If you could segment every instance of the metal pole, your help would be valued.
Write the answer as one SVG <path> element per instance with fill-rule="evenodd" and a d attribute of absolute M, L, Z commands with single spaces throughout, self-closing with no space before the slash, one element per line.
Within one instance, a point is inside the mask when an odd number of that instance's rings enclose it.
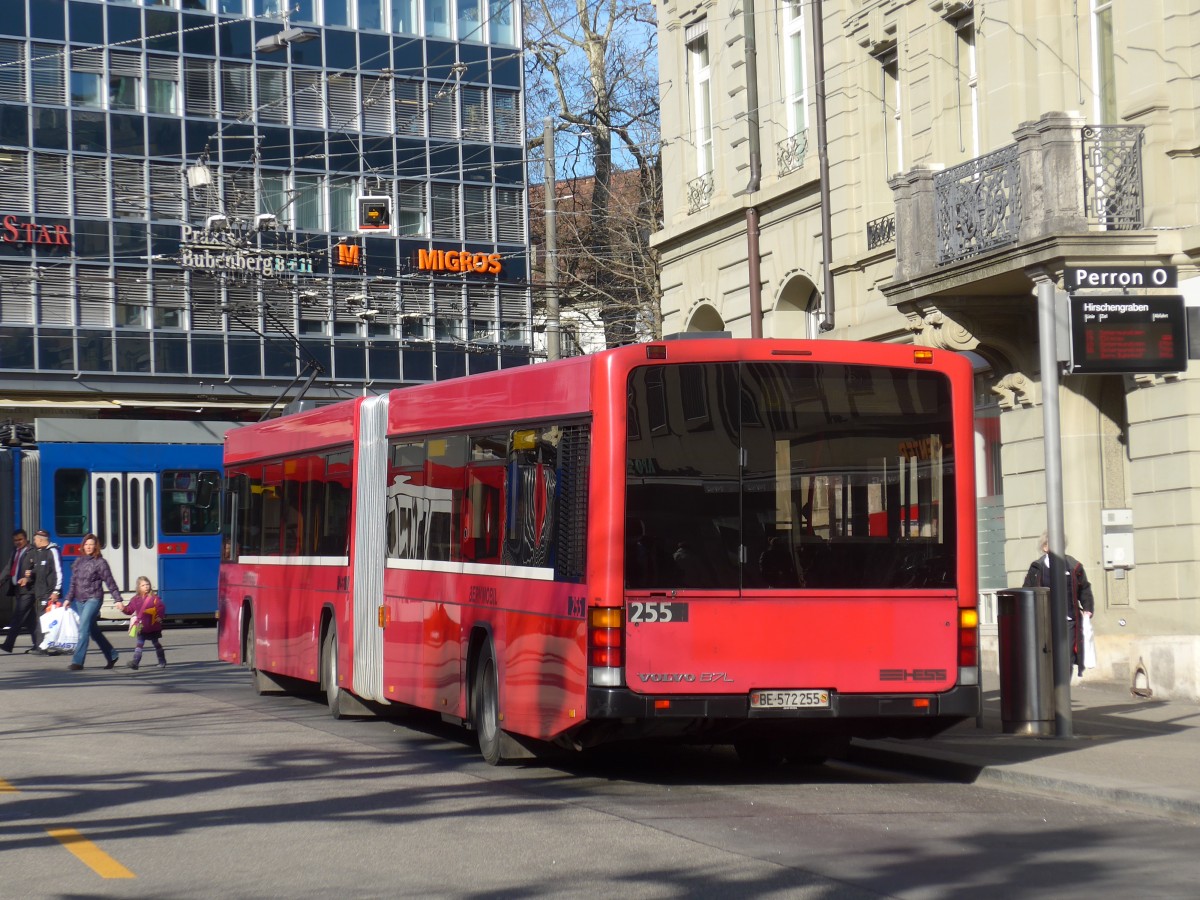
<path fill-rule="evenodd" d="M 1037 292 L 1040 360 L 1042 389 L 1047 527 L 1051 574 L 1050 599 L 1056 737 L 1069 738 L 1073 736 L 1070 688 L 1070 672 L 1071 664 L 1067 613 L 1069 600 L 1065 559 L 1065 548 L 1058 368 L 1055 311 L 1055 284 L 1044 272 L 1034 276 Z"/>
<path fill-rule="evenodd" d="M 823 9 L 822 0 L 815 0 L 812 8 L 815 76 L 815 93 L 817 125 L 817 144 L 819 167 L 819 185 L 820 189 L 823 268 L 823 313 L 820 331 L 824 332 L 833 330 L 835 321 L 834 279 L 832 271 L 833 260 L 831 198 L 828 151 L 823 25 Z"/>
<path fill-rule="evenodd" d="M 557 289 L 558 274 L 557 269 L 556 198 L 556 180 L 553 125 L 551 117 L 545 117 L 544 122 L 543 143 L 545 158 L 544 178 L 546 255 L 545 268 L 546 294 L 546 336 L 548 361 L 561 358 L 559 299 Z"/>

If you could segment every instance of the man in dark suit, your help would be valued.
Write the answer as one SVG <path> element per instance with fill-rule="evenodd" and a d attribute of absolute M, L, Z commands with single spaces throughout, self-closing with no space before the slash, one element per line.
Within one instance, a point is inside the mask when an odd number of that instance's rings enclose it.
<path fill-rule="evenodd" d="M 36 601 L 32 581 L 27 571 L 31 561 L 27 534 L 22 528 L 13 532 L 13 553 L 0 578 L 0 590 L 15 598 L 14 610 L 7 636 L 0 648 L 4 653 L 11 653 L 19 632 L 27 629 L 33 641 L 32 652 L 43 653 L 39 648 L 42 640 L 38 605 Z"/>

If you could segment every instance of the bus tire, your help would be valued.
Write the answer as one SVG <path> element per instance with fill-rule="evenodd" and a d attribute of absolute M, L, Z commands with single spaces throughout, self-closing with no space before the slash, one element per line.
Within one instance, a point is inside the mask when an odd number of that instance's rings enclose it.
<path fill-rule="evenodd" d="M 476 733 L 481 754 L 488 765 L 500 765 L 504 760 L 504 736 L 499 726 L 498 680 L 494 652 L 491 642 L 487 641 L 483 646 L 476 662 L 475 673 L 472 686 L 472 722 Z"/>
<path fill-rule="evenodd" d="M 331 623 L 324 638 L 322 649 L 322 681 L 328 706 L 333 719 L 342 719 L 343 715 L 341 699 L 344 692 L 338 683 L 338 662 L 336 625 Z"/>

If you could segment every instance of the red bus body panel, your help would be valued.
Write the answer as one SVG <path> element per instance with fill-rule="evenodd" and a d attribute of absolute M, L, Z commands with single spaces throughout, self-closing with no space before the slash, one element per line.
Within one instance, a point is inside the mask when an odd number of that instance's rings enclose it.
<path fill-rule="evenodd" d="M 626 591 L 624 581 L 627 382 L 636 366 L 726 360 L 830 362 L 915 368 L 913 347 L 816 341 L 736 341 L 725 339 L 668 342 L 665 360 L 649 359 L 646 344 L 590 356 L 393 391 L 388 400 L 386 434 L 391 441 L 463 431 L 484 436 L 490 428 L 570 420 L 591 423 L 586 576 L 583 583 L 562 583 L 517 575 L 464 573 L 463 567 L 389 563 L 383 573 L 381 626 L 385 699 L 468 719 L 472 636 L 485 631 L 495 648 L 503 729 L 542 740 L 558 738 L 583 724 L 588 712 L 589 682 L 587 609 L 663 601 L 689 604 L 687 622 L 624 625 L 625 689 L 653 697 L 747 695 L 753 689 L 826 689 L 845 694 L 925 695 L 954 688 L 959 676 L 959 609 L 976 605 L 971 364 L 950 354 L 937 353 L 937 369 L 953 373 L 954 442 L 958 450 L 952 494 L 944 499 L 958 508 L 956 586 L 954 590 L 812 591 Z M 313 681 L 319 680 L 323 614 L 332 615 L 339 637 L 339 672 L 349 672 L 354 662 L 354 547 L 345 565 L 226 563 L 221 571 L 218 653 L 224 661 L 242 662 L 247 609 L 255 616 L 255 660 L 260 669 Z M 346 445 L 355 447 L 355 491 L 359 482 L 359 404 L 356 400 L 231 431 L 226 442 L 226 465 Z"/>

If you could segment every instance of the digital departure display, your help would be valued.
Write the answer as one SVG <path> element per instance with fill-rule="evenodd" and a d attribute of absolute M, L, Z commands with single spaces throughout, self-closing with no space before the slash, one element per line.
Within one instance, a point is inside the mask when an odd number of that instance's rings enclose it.
<path fill-rule="evenodd" d="M 1178 296 L 1071 296 L 1072 373 L 1136 373 L 1161 374 L 1186 371 L 1188 352 L 1186 317 L 1183 297 Z"/>

